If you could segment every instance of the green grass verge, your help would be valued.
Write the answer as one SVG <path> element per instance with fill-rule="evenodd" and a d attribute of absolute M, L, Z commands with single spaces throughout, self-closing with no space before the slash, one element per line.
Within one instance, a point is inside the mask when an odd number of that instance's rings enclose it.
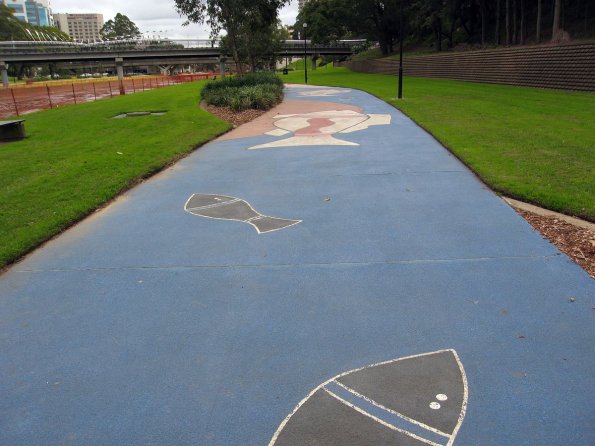
<path fill-rule="evenodd" d="M 226 131 L 231 125 L 201 110 L 198 105 L 200 91 L 205 82 L 196 82 L 161 89 L 34 113 L 25 116 L 28 139 L 0 145 L 0 266 L 6 265 L 91 212 L 142 178 L 151 175 L 197 146 Z M 125 112 L 168 110 L 164 116 L 148 116 L 113 119 L 115 115 Z"/>
<path fill-rule="evenodd" d="M 327 66 L 308 72 L 310 84 L 356 88 L 369 92 L 401 110 L 426 129 L 466 164 L 497 192 L 553 210 L 595 221 L 595 94 L 411 77 L 404 79 L 404 100 L 397 100 L 397 81 L 394 76 L 356 73 L 344 68 Z M 295 71 L 283 77 L 286 82 L 303 83 L 304 71 Z"/>

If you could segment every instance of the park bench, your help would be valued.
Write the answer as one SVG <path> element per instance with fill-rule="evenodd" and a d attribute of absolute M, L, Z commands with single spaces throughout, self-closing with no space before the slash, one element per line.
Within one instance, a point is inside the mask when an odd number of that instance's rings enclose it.
<path fill-rule="evenodd" d="M 0 141 L 5 141 L 16 140 L 25 138 L 24 120 L 11 120 L 9 121 L 0 121 Z"/>

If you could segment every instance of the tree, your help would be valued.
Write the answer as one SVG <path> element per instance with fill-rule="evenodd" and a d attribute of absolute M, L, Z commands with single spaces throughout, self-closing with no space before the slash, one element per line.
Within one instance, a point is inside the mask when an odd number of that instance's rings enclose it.
<path fill-rule="evenodd" d="M 536 34 L 536 43 L 540 43 L 541 39 L 541 35 L 542 15 L 542 0 L 537 0 L 537 13 Z"/>
<path fill-rule="evenodd" d="M 382 54 L 391 53 L 399 32 L 399 0 L 310 0 L 304 7 L 298 16 L 296 28 L 301 29 L 303 22 L 308 23 L 308 34 L 315 43 L 325 43 L 347 37 L 362 37 L 378 41 Z"/>
<path fill-rule="evenodd" d="M 561 0 L 555 0 L 553 20 L 552 33 L 552 40 L 556 40 L 557 39 L 559 35 L 561 30 L 560 26 L 561 6 Z"/>
<path fill-rule="evenodd" d="M 106 22 L 99 32 L 104 40 L 122 38 L 134 38 L 138 37 L 142 34 L 135 23 L 130 20 L 127 16 L 120 13 L 117 13 L 113 20 L 111 19 Z"/>
<path fill-rule="evenodd" d="M 35 26 L 18 20 L 14 15 L 14 10 L 0 3 L 0 40 L 8 41 L 9 40 L 16 40 L 29 41 L 33 40 L 42 41 L 71 41 L 70 37 L 55 27 L 49 27 Z"/>
<path fill-rule="evenodd" d="M 252 18 L 252 20 L 248 19 L 243 23 L 239 31 L 237 52 L 242 65 L 249 65 L 253 72 L 261 68 L 275 67 L 276 59 L 280 56 L 282 41 L 289 39 L 289 32 L 278 22 L 272 25 L 268 25 L 260 24 Z M 221 40 L 221 49 L 226 52 L 230 50 L 229 36 L 224 36 Z"/>
<path fill-rule="evenodd" d="M 501 0 L 497 0 L 496 9 L 496 15 L 495 36 L 495 43 L 500 46 L 500 27 L 501 7 Z"/>
<path fill-rule="evenodd" d="M 343 0 L 311 0 L 305 4 L 298 15 L 296 24 L 294 29 L 303 30 L 303 23 L 308 23 L 308 37 L 313 43 L 320 44 L 326 44 L 330 42 L 350 37 L 355 20 L 355 9 L 352 4 Z"/>
<path fill-rule="evenodd" d="M 257 17 L 262 27 L 270 26 L 276 23 L 279 9 L 289 0 L 174 0 L 177 11 L 188 19 L 186 23 L 207 23 L 211 28 L 211 37 L 218 36 L 222 30 L 226 32 L 226 42 L 239 74 L 243 74 L 242 62 L 239 51 L 241 44 L 241 36 L 245 29 L 246 24 L 251 22 L 252 18 Z"/>

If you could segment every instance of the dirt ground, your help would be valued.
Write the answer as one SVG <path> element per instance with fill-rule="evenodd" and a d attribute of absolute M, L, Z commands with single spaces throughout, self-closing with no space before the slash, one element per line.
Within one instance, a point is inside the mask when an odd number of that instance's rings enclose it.
<path fill-rule="evenodd" d="M 557 246 L 559 250 L 563 252 L 569 256 L 593 278 L 595 279 L 595 232 L 563 221 L 554 216 L 543 216 L 523 210 L 514 209 L 523 217 L 545 238 Z"/>
<path fill-rule="evenodd" d="M 210 113 L 215 115 L 228 122 L 232 124 L 236 127 L 253 120 L 267 112 L 264 110 L 258 110 L 250 109 L 238 112 L 234 112 L 228 107 L 221 107 L 203 104 L 203 108 Z"/>

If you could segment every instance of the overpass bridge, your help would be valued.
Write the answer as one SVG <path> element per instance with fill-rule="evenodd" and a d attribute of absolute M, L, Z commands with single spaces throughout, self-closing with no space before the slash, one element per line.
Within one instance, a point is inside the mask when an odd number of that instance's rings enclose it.
<path fill-rule="evenodd" d="M 7 63 L 94 63 L 115 66 L 119 77 L 123 77 L 123 66 L 130 66 L 159 64 L 220 63 L 223 68 L 228 57 L 218 40 L 165 40 L 159 41 L 125 40 L 83 44 L 70 42 L 18 42 L 12 41 L 0 42 L 0 69 L 4 86 L 8 86 Z M 327 45 L 312 45 L 310 41 L 298 40 L 286 40 L 280 46 L 277 57 L 316 56 L 324 55 L 343 56 L 352 55 L 354 47 L 362 42 L 358 40 L 333 42 Z"/>

